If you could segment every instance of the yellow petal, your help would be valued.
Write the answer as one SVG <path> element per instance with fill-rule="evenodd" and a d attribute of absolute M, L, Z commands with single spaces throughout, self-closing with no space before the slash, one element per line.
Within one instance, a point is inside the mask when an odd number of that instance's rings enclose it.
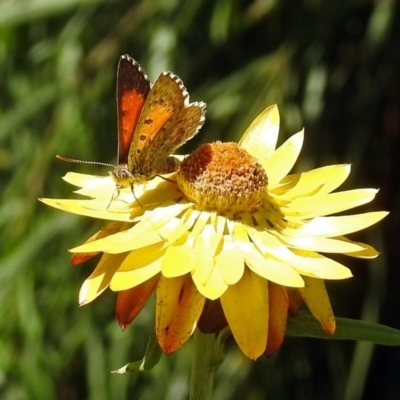
<path fill-rule="evenodd" d="M 40 198 L 39 200 L 45 204 L 60 210 L 80 215 L 101 219 L 117 221 L 130 221 L 130 213 L 128 209 L 125 213 L 120 213 L 118 214 L 111 212 L 104 206 L 103 209 L 96 210 L 90 209 L 90 204 L 93 204 L 93 200 L 72 200 L 56 199 Z"/>
<path fill-rule="evenodd" d="M 172 243 L 188 232 L 188 227 L 186 226 L 181 218 L 171 218 L 166 224 L 156 230 L 162 238 L 167 242 Z"/>
<path fill-rule="evenodd" d="M 205 226 L 210 217 L 210 213 L 200 213 L 195 210 L 186 210 L 184 226 L 189 229 L 194 225 L 193 229 L 189 234 L 182 236 L 179 240 L 168 246 L 167 250 L 162 263 L 162 272 L 164 276 L 169 277 L 179 276 L 195 270 L 197 265 L 203 261 L 203 250 L 197 247 L 195 248 L 195 242 L 198 247 L 202 240 L 197 241 L 198 237 L 200 237 Z"/>
<path fill-rule="evenodd" d="M 210 271 L 209 275 L 206 280 L 202 279 L 204 277 L 197 273 L 192 274 L 192 278 L 196 286 L 199 291 L 204 297 L 209 299 L 214 300 L 222 296 L 222 295 L 227 289 L 229 285 L 225 282 L 220 272 L 219 268 L 213 267 Z"/>
<path fill-rule="evenodd" d="M 163 247 L 163 243 L 157 243 L 151 245 L 139 248 L 134 251 L 129 252 L 129 254 L 121 265 L 119 271 L 123 272 L 141 268 L 149 265 L 155 261 L 163 257 L 165 250 Z"/>
<path fill-rule="evenodd" d="M 78 187 L 91 186 L 95 186 L 100 184 L 100 182 L 107 182 L 111 181 L 109 176 L 100 177 L 91 175 L 72 172 L 68 172 L 63 178 L 66 182 Z M 114 186 L 115 188 L 115 183 Z"/>
<path fill-rule="evenodd" d="M 162 238 L 160 236 L 153 228 L 153 227 L 149 221 L 144 220 L 129 229 L 117 233 L 84 245 L 79 246 L 69 250 L 74 253 L 100 251 L 114 254 L 127 251 L 131 251 L 158 243 L 163 242 Z"/>
<path fill-rule="evenodd" d="M 292 136 L 280 147 L 262 164 L 268 176 L 268 183 L 272 188 L 284 178 L 290 171 L 293 167 L 301 150 L 304 138 L 304 131 L 300 131 L 300 132 Z"/>
<path fill-rule="evenodd" d="M 108 236 L 113 234 L 119 231 L 124 224 L 117 222 L 110 222 L 104 226 L 97 232 L 84 242 L 87 244 Z M 90 252 L 88 253 L 75 253 L 71 258 L 71 265 L 77 265 L 88 260 L 92 258 L 101 252 Z"/>
<path fill-rule="evenodd" d="M 359 242 L 353 242 L 360 246 L 363 250 L 355 252 L 345 253 L 346 255 L 357 258 L 367 259 L 371 259 L 376 258 L 379 254 L 379 252 L 371 246 L 367 244 Z M 341 239 L 344 240 L 348 241 L 350 240 L 344 237 Z"/>
<path fill-rule="evenodd" d="M 144 247 L 130 253 L 121 264 L 119 268 L 115 273 L 111 280 L 110 286 L 113 291 L 125 290 L 138 285 L 160 272 L 161 268 L 161 261 L 165 250 L 162 250 L 162 243 Z"/>
<path fill-rule="evenodd" d="M 285 199 L 293 199 L 297 197 L 311 195 L 315 193 L 322 194 L 328 194 L 340 186 L 347 178 L 352 167 L 348 164 L 344 164 L 342 165 L 335 165 L 327 166 L 299 174 L 289 176 L 283 180 L 283 184 L 287 179 L 290 181 L 294 180 L 296 182 L 292 187 L 280 194 Z M 269 184 L 269 190 L 273 189 Z"/>
<path fill-rule="evenodd" d="M 282 262 L 286 264 L 291 262 L 292 257 L 293 259 L 293 254 L 287 247 L 287 246 L 276 237 L 267 231 L 264 231 L 249 227 L 248 228 L 248 232 L 250 237 L 257 248 L 263 256 Z"/>
<path fill-rule="evenodd" d="M 295 270 L 303 276 L 305 275 L 317 278 L 326 279 L 346 279 L 352 277 L 351 270 L 338 262 L 314 252 L 297 249 L 292 249 L 293 253 L 292 265 Z"/>
<path fill-rule="evenodd" d="M 244 257 L 250 268 L 267 279 L 285 286 L 291 286 L 298 287 L 298 285 L 303 286 L 303 283 L 301 278 L 293 268 L 291 264 L 297 265 L 293 262 L 294 254 L 281 242 L 273 235 L 267 232 L 248 227 L 248 232 L 254 244 L 253 250 L 251 255 Z"/>
<path fill-rule="evenodd" d="M 297 237 L 292 237 L 281 235 L 279 235 L 279 238 L 290 247 L 326 253 L 348 253 L 364 251 L 365 249 L 361 244 L 348 240 L 343 240 L 343 237 L 329 238 L 315 236 Z"/>
<path fill-rule="evenodd" d="M 167 206 L 155 208 L 154 210 L 149 210 L 145 212 L 145 217 L 150 223 L 154 229 L 159 229 L 167 223 L 173 218 L 176 217 L 192 206 L 192 203 L 178 203 Z"/>
<path fill-rule="evenodd" d="M 184 220 L 186 225 L 188 228 L 188 229 L 192 228 L 201 214 L 201 212 L 192 208 L 188 208 L 183 216 L 183 220 Z"/>
<path fill-rule="evenodd" d="M 174 180 L 175 176 L 171 176 L 167 180 L 161 177 L 156 177 L 147 182 L 143 185 L 135 185 L 134 190 L 135 195 L 139 198 L 141 203 L 148 205 L 153 204 L 157 204 L 164 203 L 168 200 L 176 199 L 177 198 L 181 198 L 181 193 L 177 187 L 176 183 Z M 171 204 L 176 202 L 174 200 Z"/>
<path fill-rule="evenodd" d="M 337 262 L 313 252 L 293 249 L 291 251 L 279 240 L 273 235 L 264 231 L 259 231 L 253 228 L 248 228 L 249 235 L 254 243 L 271 265 L 274 259 L 284 265 L 286 269 L 291 269 L 298 274 L 304 274 L 327 279 L 344 279 L 352 276 L 350 270 Z M 265 275 L 261 275 L 275 282 L 277 281 Z M 291 286 L 281 282 L 277 282 L 285 286 Z"/>
<path fill-rule="evenodd" d="M 193 253 L 193 246 L 194 241 L 189 238 L 190 234 L 187 234 L 178 241 L 166 247 L 166 251 L 164 256 L 162 260 L 162 272 L 164 276 L 170 278 L 180 276 L 190 272 L 195 268 Z"/>
<path fill-rule="evenodd" d="M 172 279 L 161 277 L 157 287 L 156 314 L 156 334 L 160 346 L 165 353 L 170 353 L 176 350 L 184 344 L 192 334 L 200 317 L 206 299 L 198 292 L 189 275 L 186 276 Z"/>
<path fill-rule="evenodd" d="M 304 284 L 302 277 L 290 266 L 284 263 L 278 261 L 267 255 L 263 256 L 257 249 L 255 246 L 252 246 L 252 251 L 244 253 L 245 262 L 252 271 L 264 278 L 284 286 L 295 287 L 302 287 Z"/>
<path fill-rule="evenodd" d="M 125 189 L 117 190 L 115 182 L 111 178 L 110 176 L 104 177 L 95 177 L 95 175 L 91 181 L 87 181 L 85 185 L 79 189 L 73 192 L 81 195 L 93 198 L 100 198 L 104 199 L 108 204 L 115 196 L 116 192 L 124 192 L 125 198 L 130 193 L 129 200 L 130 202 L 134 201 L 132 194 L 133 193 Z"/>
<path fill-rule="evenodd" d="M 331 307 L 329 297 L 326 290 L 325 285 L 323 280 L 308 277 L 304 277 L 305 284 L 304 288 L 299 289 L 302 296 L 312 314 L 320 323 L 323 329 L 329 334 L 333 335 L 336 328 L 335 318 Z"/>
<path fill-rule="evenodd" d="M 249 239 L 247 231 L 247 227 L 243 224 L 235 221 L 235 222 L 228 221 L 228 227 L 229 231 L 233 238 L 235 244 L 240 250 L 243 254 L 253 251 L 253 247 L 249 240 Z"/>
<path fill-rule="evenodd" d="M 92 301 L 97 297 L 108 287 L 111 280 L 123 261 L 127 257 L 127 253 L 122 254 L 112 255 L 104 254 L 95 269 L 92 273 L 85 281 L 82 286 L 80 290 L 79 297 L 79 304 L 82 305 L 86 304 Z"/>
<path fill-rule="evenodd" d="M 228 285 L 232 285 L 238 282 L 241 278 L 244 272 L 244 258 L 242 253 L 239 249 L 235 244 L 231 236 L 227 235 L 223 239 L 223 247 L 221 251 L 216 255 L 215 260 L 215 267 L 218 268 L 221 274 L 222 278 Z"/>
<path fill-rule="evenodd" d="M 210 219 L 210 213 L 208 212 L 201 212 L 197 217 L 196 223 L 195 224 L 192 230 L 192 236 L 196 238 L 203 230 L 207 223 Z"/>
<path fill-rule="evenodd" d="M 110 289 L 113 291 L 118 291 L 127 290 L 137 286 L 151 278 L 157 275 L 160 271 L 160 260 L 158 259 L 146 266 L 146 267 L 124 271 L 116 271 L 110 283 Z"/>
<path fill-rule="evenodd" d="M 284 231 L 288 224 L 276 210 L 277 206 L 272 203 L 266 205 L 270 208 L 266 209 L 264 206 L 258 208 L 256 212 L 251 215 L 256 221 L 259 226 L 257 228 L 258 230 L 271 231 L 271 226 L 275 232 L 284 232 Z M 291 223 L 295 226 L 301 226 L 302 222 Z"/>
<path fill-rule="evenodd" d="M 215 231 L 214 225 L 206 225 L 201 234 L 197 236 L 193 250 L 194 264 L 194 268 L 192 274 L 193 279 L 197 287 L 202 294 L 210 299 L 214 299 L 220 296 L 226 289 L 227 285 L 224 281 L 218 268 L 215 268 L 215 256 L 217 252 L 222 246 L 222 235 L 223 231 L 220 228 L 218 232 Z"/>
<path fill-rule="evenodd" d="M 303 237 L 312 236 L 316 236 L 335 237 L 358 231 L 366 228 L 378 222 L 389 213 L 381 211 L 379 212 L 372 212 L 345 216 L 331 217 L 321 217 L 315 218 L 301 227 L 296 227 L 296 229 L 286 228 L 283 231 L 284 234 L 290 236 L 305 236 Z"/>
<path fill-rule="evenodd" d="M 273 153 L 276 147 L 279 131 L 279 113 L 277 105 L 273 105 L 264 110 L 252 123 L 246 131 L 239 142 L 239 146 L 245 149 L 261 162 L 270 157 Z"/>
<path fill-rule="evenodd" d="M 221 304 L 233 335 L 238 345 L 244 354 L 251 359 L 257 359 L 265 350 L 267 341 L 268 329 L 268 285 L 266 280 L 246 269 L 239 283 L 229 287 L 227 291 L 221 296 Z"/>
<path fill-rule="evenodd" d="M 317 195 L 309 197 L 299 197 L 295 199 L 286 207 L 284 207 L 283 211 L 286 217 L 296 217 L 300 216 L 303 219 L 307 218 L 308 219 L 320 216 L 333 214 L 365 204 L 373 200 L 377 192 L 377 189 L 358 189 L 354 190 L 333 193 L 325 195 Z"/>
<path fill-rule="evenodd" d="M 163 247 L 163 242 L 142 247 L 130 252 L 123 262 L 120 266 L 119 271 L 124 272 L 133 270 L 140 269 L 149 265 L 155 261 L 163 257 L 165 250 Z"/>
<path fill-rule="evenodd" d="M 216 232 L 213 226 L 209 225 L 206 225 L 203 230 L 202 234 L 197 236 L 195 241 L 195 245 L 193 250 L 195 261 L 195 267 L 193 273 L 196 274 L 198 280 L 202 282 L 206 282 L 210 276 L 211 270 L 214 264 L 214 258 L 218 248 L 221 245 L 222 235 Z"/>

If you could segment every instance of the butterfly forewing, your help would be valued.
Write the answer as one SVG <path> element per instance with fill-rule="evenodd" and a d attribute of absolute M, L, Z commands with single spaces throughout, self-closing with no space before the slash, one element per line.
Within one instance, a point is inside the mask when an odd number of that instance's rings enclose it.
<path fill-rule="evenodd" d="M 138 122 L 143 108 L 150 91 L 150 82 L 147 76 L 139 64 L 128 55 L 123 55 L 120 59 L 118 67 L 117 78 L 117 104 L 118 126 L 118 165 L 127 164 L 129 151 Z"/>
<path fill-rule="evenodd" d="M 155 155 L 150 154 L 149 150 L 152 143 L 161 132 L 166 123 L 171 120 L 176 113 L 183 107 L 185 100 L 180 80 L 173 79 L 170 74 L 162 73 L 155 82 L 151 89 L 139 120 L 130 150 L 128 162 L 128 167 L 134 175 L 139 174 L 147 175 L 147 171 L 150 171 L 155 160 Z M 145 164 L 145 160 L 150 160 L 150 164 Z M 169 140 L 165 136 L 163 140 Z M 167 153 L 164 158 L 169 157 Z"/>

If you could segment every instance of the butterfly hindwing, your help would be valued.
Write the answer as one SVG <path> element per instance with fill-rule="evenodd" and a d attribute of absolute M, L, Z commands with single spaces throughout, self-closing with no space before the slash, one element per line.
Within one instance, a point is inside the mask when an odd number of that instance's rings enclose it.
<path fill-rule="evenodd" d="M 118 64 L 117 79 L 117 105 L 118 127 L 118 165 L 123 164 L 127 164 L 129 151 L 139 119 L 150 90 L 150 83 L 149 79 L 139 64 L 134 59 L 127 55 L 122 55 Z"/>
<path fill-rule="evenodd" d="M 205 119 L 205 104 L 201 102 L 196 102 L 181 108 L 171 120 L 166 123 L 162 129 L 162 132 L 157 135 L 150 145 L 149 154 L 151 154 L 151 159 L 154 155 L 155 160 L 149 159 L 143 159 L 145 165 L 146 165 L 152 162 L 155 172 L 162 174 L 165 169 L 163 166 L 165 159 L 188 140 L 195 136 L 204 123 Z M 169 140 L 164 140 L 166 136 Z"/>
<path fill-rule="evenodd" d="M 130 151 L 128 164 L 133 173 L 138 172 L 148 177 L 153 176 L 157 173 L 157 166 L 162 165 L 172 152 L 182 144 L 195 135 L 204 121 L 204 103 L 197 103 L 189 104 L 189 95 L 181 80 L 175 75 L 169 72 L 164 72 L 158 78 L 151 89 L 142 112 L 133 140 Z"/>

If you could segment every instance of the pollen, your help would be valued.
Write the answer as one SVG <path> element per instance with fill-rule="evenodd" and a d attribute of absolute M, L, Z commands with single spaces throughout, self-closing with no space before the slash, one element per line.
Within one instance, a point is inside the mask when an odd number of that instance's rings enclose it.
<path fill-rule="evenodd" d="M 191 154 L 180 164 L 177 175 L 177 181 L 180 189 L 189 200 L 195 203 L 196 209 L 204 211 L 216 211 L 222 213 L 238 213 L 252 211 L 260 205 L 262 197 L 266 190 L 268 179 L 265 171 L 259 162 L 245 150 L 241 148 L 235 143 L 228 143 L 216 142 L 211 144 L 204 144 Z"/>

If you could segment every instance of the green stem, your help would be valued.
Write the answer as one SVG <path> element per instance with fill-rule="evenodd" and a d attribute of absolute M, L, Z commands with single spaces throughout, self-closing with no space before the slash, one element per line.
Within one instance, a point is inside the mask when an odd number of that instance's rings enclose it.
<path fill-rule="evenodd" d="M 212 399 L 215 373 L 223 359 L 223 354 L 222 349 L 223 343 L 219 340 L 215 334 L 202 334 L 199 329 L 196 329 L 193 336 L 193 350 L 190 385 L 190 400 L 208 400 Z"/>

